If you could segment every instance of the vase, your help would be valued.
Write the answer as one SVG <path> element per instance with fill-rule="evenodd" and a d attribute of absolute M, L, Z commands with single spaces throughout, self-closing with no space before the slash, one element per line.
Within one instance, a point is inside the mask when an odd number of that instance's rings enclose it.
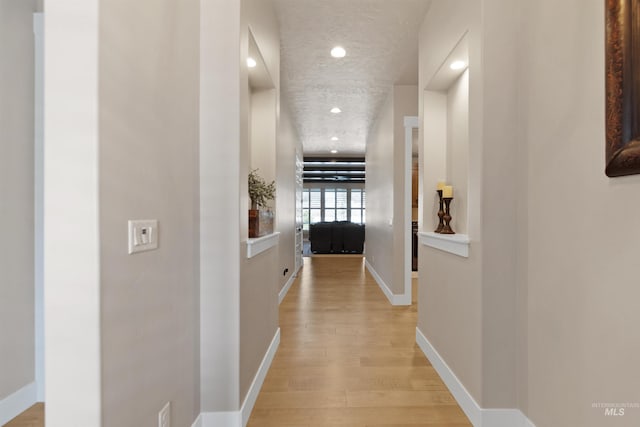
<path fill-rule="evenodd" d="M 274 212 L 268 209 L 263 210 L 261 209 L 249 209 L 249 238 L 255 238 L 264 236 L 273 233 L 274 229 Z"/>

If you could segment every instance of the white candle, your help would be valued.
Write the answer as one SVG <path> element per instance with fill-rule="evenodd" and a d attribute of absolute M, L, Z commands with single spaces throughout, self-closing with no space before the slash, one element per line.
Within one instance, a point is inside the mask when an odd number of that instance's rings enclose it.
<path fill-rule="evenodd" d="M 443 198 L 453 198 L 453 187 L 451 186 L 444 186 L 443 189 Z"/>

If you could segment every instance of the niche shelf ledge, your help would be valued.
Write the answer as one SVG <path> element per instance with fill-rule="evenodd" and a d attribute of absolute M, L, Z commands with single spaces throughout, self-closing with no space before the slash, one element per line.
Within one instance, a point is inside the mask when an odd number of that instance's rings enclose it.
<path fill-rule="evenodd" d="M 279 240 L 280 232 L 274 232 L 274 233 L 257 238 L 250 238 L 246 240 L 247 246 L 247 258 L 251 258 L 279 244 Z"/>
<path fill-rule="evenodd" d="M 421 244 L 433 248 L 467 258 L 469 257 L 470 240 L 468 235 L 459 234 L 447 235 L 431 232 L 419 232 L 418 235 L 419 235 Z"/>

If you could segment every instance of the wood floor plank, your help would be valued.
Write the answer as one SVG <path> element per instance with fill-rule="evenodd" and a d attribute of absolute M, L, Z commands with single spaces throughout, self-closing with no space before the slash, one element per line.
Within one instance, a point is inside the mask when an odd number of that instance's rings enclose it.
<path fill-rule="evenodd" d="M 267 392 L 261 393 L 258 399 L 261 405 L 267 406 L 271 408 L 326 408 L 347 407 L 346 393 L 342 390 L 336 390 L 334 391 L 305 391 Z"/>
<path fill-rule="evenodd" d="M 415 344 L 416 306 L 392 307 L 372 278 L 365 270 L 363 258 L 314 257 L 305 259 L 305 266 L 280 307 L 281 342 L 249 421 L 248 427 L 341 427 L 423 426 L 466 427 L 472 426 L 429 362 Z"/>
<path fill-rule="evenodd" d="M 37 403 L 31 407 L 17 417 L 5 424 L 4 427 L 44 427 L 44 403 Z"/>
<path fill-rule="evenodd" d="M 413 425 L 444 426 L 459 425 L 472 426 L 460 409 L 452 405 L 442 406 L 433 406 L 420 407 L 380 408 L 273 408 L 269 409 L 255 408 L 248 426 L 263 426 L 300 425 L 329 427 L 338 426 L 351 426 L 349 427 L 372 425 L 382 426 Z"/>

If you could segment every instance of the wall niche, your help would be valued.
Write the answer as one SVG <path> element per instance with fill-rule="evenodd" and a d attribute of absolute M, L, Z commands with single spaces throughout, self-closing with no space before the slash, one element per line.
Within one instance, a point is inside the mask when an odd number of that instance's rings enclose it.
<path fill-rule="evenodd" d="M 437 182 L 443 180 L 454 189 L 451 211 L 452 217 L 451 225 L 456 234 L 468 235 L 469 151 L 469 51 L 467 34 L 465 34 L 452 50 L 428 84 L 423 93 L 424 119 L 424 160 L 425 170 L 424 211 L 424 231 L 433 231 L 438 222 L 439 201 L 436 192 Z"/>

